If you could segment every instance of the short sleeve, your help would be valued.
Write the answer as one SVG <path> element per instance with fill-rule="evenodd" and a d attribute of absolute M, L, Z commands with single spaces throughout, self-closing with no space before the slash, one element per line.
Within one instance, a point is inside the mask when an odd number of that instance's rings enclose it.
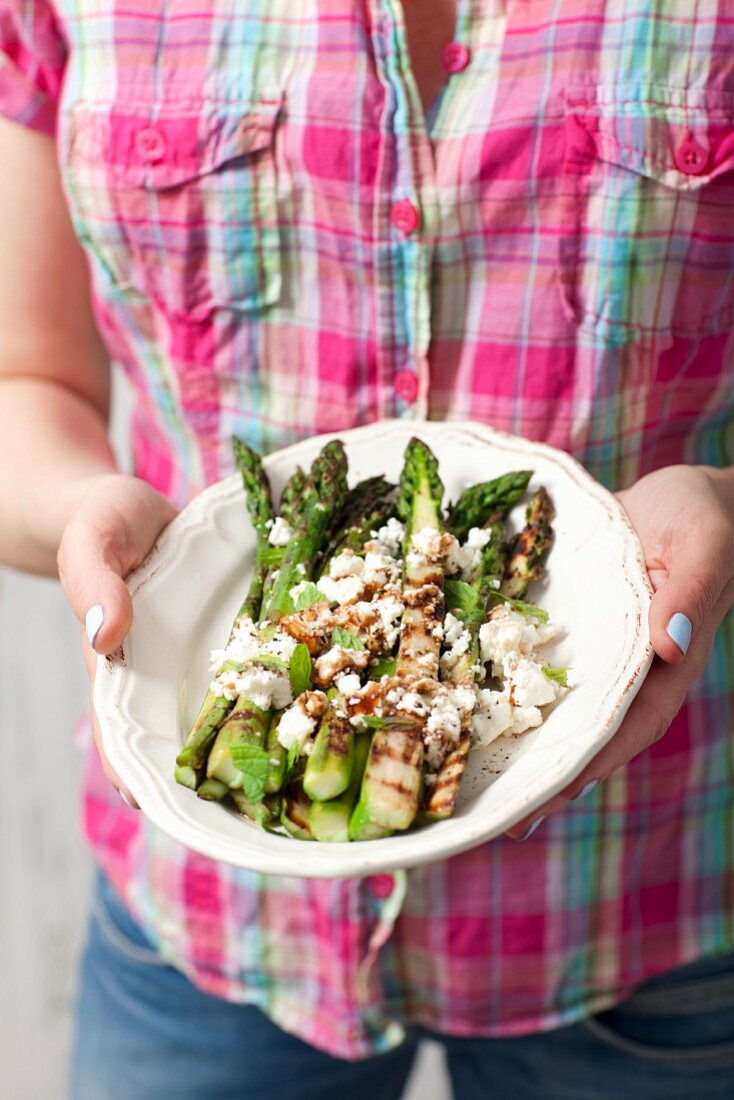
<path fill-rule="evenodd" d="M 56 129 L 57 104 L 67 56 L 66 46 L 51 4 L 48 0 L 3 0 L 0 4 L 0 115 L 52 136 Z"/>

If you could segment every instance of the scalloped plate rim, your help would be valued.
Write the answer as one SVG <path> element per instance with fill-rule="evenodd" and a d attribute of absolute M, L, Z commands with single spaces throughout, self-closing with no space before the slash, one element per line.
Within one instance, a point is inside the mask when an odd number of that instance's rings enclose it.
<path fill-rule="evenodd" d="M 584 751 L 576 753 L 571 770 L 557 766 L 558 777 L 513 814 L 489 829 L 482 819 L 468 821 L 472 812 L 398 836 L 355 844 L 319 844 L 278 837 L 282 852 L 250 845 L 244 858 L 233 839 L 223 836 L 216 826 L 217 816 L 224 812 L 220 805 L 195 801 L 199 818 L 211 816 L 211 825 L 182 813 L 172 801 L 170 791 L 175 785 L 172 776 L 160 776 L 130 750 L 145 732 L 125 711 L 134 686 L 134 672 L 128 669 L 123 645 L 115 654 L 97 660 L 93 697 L 101 727 L 103 747 L 108 758 L 151 822 L 174 839 L 205 856 L 246 869 L 265 873 L 328 878 L 363 875 L 415 866 L 454 855 L 492 839 L 529 814 L 568 785 L 615 733 L 646 675 L 653 658 L 646 615 L 651 589 L 639 540 L 621 504 L 572 456 L 545 443 L 531 441 L 472 421 L 410 421 L 390 420 L 301 440 L 264 457 L 264 468 L 268 469 L 325 442 L 339 437 L 348 445 L 365 437 L 422 434 L 429 437 L 440 430 L 443 444 L 452 432 L 483 445 L 495 445 L 506 451 L 539 454 L 558 466 L 607 511 L 620 535 L 627 583 L 637 599 L 637 628 L 629 659 L 605 698 L 614 697 L 603 723 Z M 163 532 L 145 560 L 126 579 L 132 599 L 163 569 L 176 568 L 176 558 L 184 552 L 185 536 L 191 529 L 209 525 L 211 503 L 242 494 L 240 479 L 236 473 L 201 491 L 179 514 Z M 251 839 L 268 836 L 246 821 L 241 822 Z M 426 440 L 436 446 L 436 438 Z"/>

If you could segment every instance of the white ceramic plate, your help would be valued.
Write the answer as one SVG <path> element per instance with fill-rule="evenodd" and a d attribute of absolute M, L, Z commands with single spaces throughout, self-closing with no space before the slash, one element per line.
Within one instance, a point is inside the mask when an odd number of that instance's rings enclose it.
<path fill-rule="evenodd" d="M 556 506 L 555 543 L 546 578 L 529 595 L 566 628 L 562 638 L 544 650 L 553 666 L 570 666 L 575 685 L 538 729 L 472 753 L 455 815 L 449 820 L 382 840 L 348 844 L 307 843 L 267 833 L 219 805 L 203 801 L 173 781 L 174 762 L 207 687 L 209 649 L 223 646 L 247 586 L 254 545 L 239 476 L 222 481 L 199 495 L 164 532 L 146 562 L 127 579 L 134 606 L 134 623 L 122 649 L 112 658 L 98 659 L 94 696 L 107 757 L 149 818 L 172 837 L 208 857 L 260 872 L 310 877 L 362 875 L 435 861 L 492 839 L 565 787 L 612 736 L 643 680 L 652 659 L 648 630 L 649 583 L 639 542 L 616 499 L 565 453 L 471 423 L 407 423 L 393 420 L 342 433 L 350 463 L 350 483 L 376 472 L 397 480 L 407 440 L 416 433 L 435 450 L 449 499 L 469 484 L 521 467 L 535 470 L 531 486 L 546 485 Z M 328 436 L 300 442 L 264 460 L 276 495 L 297 463 L 307 467 Z"/>

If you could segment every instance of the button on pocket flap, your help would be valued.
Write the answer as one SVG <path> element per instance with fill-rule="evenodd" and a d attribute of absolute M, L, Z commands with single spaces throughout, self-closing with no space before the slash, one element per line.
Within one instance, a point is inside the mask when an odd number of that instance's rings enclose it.
<path fill-rule="evenodd" d="M 590 171 L 594 162 L 602 161 L 645 177 L 674 190 L 693 191 L 734 171 L 734 112 L 706 110 L 680 105 L 661 104 L 647 100 L 627 100 L 620 91 L 619 99 L 612 103 L 574 101 L 569 98 L 566 132 L 566 171 L 574 175 L 583 175 Z"/>
<path fill-rule="evenodd" d="M 127 184 L 153 190 L 174 188 L 213 172 L 231 161 L 256 154 L 271 147 L 282 98 L 275 97 L 243 105 L 228 105 L 226 110 L 213 105 L 198 107 L 196 111 L 178 108 L 127 111 L 121 106 L 106 112 L 80 104 L 73 109 L 70 158 L 94 163 Z"/>

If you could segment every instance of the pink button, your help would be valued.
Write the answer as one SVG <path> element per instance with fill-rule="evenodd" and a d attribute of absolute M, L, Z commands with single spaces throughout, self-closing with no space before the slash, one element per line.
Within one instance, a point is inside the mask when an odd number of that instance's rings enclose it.
<path fill-rule="evenodd" d="M 394 879 L 392 875 L 386 874 L 380 874 L 368 878 L 368 887 L 373 896 L 379 899 L 385 899 L 392 894 L 394 887 Z"/>
<path fill-rule="evenodd" d="M 142 159 L 151 163 L 155 163 L 161 160 L 165 154 L 166 148 L 166 142 L 164 137 L 161 132 L 154 128 L 150 127 L 141 130 L 136 134 L 135 141 L 136 150 L 138 154 Z"/>
<path fill-rule="evenodd" d="M 394 203 L 390 211 L 390 218 L 392 223 L 402 234 L 406 236 L 412 233 L 419 226 L 420 216 L 418 210 L 408 199 L 402 199 Z"/>
<path fill-rule="evenodd" d="M 693 138 L 689 137 L 676 149 L 674 158 L 676 165 L 680 171 L 688 175 L 698 175 L 704 172 L 707 166 L 709 157 L 708 150 Z"/>
<path fill-rule="evenodd" d="M 457 42 L 453 42 L 446 45 L 442 52 L 442 64 L 445 71 L 449 74 L 455 74 L 461 72 L 466 68 L 470 61 L 471 53 L 468 47 L 462 43 Z"/>
<path fill-rule="evenodd" d="M 398 373 L 395 378 L 394 384 L 395 391 L 400 398 L 407 403 L 415 402 L 418 392 L 419 385 L 417 376 L 413 371 L 405 370 Z"/>

